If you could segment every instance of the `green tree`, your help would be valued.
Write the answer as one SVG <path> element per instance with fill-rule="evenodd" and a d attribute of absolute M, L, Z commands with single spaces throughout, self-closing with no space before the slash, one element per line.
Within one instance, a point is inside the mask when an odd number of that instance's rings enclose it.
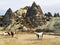
<path fill-rule="evenodd" d="M 48 12 L 48 17 L 52 17 L 52 16 L 51 12 Z"/>
<path fill-rule="evenodd" d="M 57 14 L 55 12 L 54 17 L 57 17 Z"/>
<path fill-rule="evenodd" d="M 45 13 L 45 16 L 49 17 L 53 17 L 52 16 L 51 12 L 47 12 L 49 13 Z"/>
<path fill-rule="evenodd" d="M 54 16 L 55 17 L 59 17 L 59 13 L 55 13 Z"/>

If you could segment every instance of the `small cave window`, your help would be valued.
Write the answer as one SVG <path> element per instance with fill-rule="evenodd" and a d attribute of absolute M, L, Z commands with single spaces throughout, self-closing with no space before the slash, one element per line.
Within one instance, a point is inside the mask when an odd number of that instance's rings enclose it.
<path fill-rule="evenodd" d="M 15 21 L 18 22 L 18 19 Z"/>

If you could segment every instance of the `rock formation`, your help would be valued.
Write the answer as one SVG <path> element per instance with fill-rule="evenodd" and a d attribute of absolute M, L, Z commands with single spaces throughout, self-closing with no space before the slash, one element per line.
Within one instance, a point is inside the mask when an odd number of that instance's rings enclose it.
<path fill-rule="evenodd" d="M 37 6 L 35 2 L 33 2 L 32 6 L 29 8 L 28 9 L 26 15 L 26 19 L 28 23 L 29 21 L 30 25 L 34 26 L 32 27 L 37 27 L 39 25 L 44 24 L 40 22 L 43 22 L 43 18 L 44 18 L 42 10 L 40 6 L 38 4 Z"/>
<path fill-rule="evenodd" d="M 16 14 L 20 16 L 27 13 L 27 9 L 29 8 L 27 5 L 26 7 L 18 9 L 19 10 L 15 11 Z"/>
<path fill-rule="evenodd" d="M 11 22 L 12 24 L 12 22 L 14 19 L 15 15 L 12 11 L 10 7 L 5 14 L 3 18 L 4 25 L 9 25 Z"/>
<path fill-rule="evenodd" d="M 27 11 L 27 15 L 25 16 L 30 16 L 37 15 L 35 16 L 43 15 L 43 13 L 41 8 L 38 4 L 37 6 L 35 2 L 34 1 L 32 5 Z"/>
<path fill-rule="evenodd" d="M 46 23 L 45 18 L 45 16 L 44 16 L 41 8 L 38 4 L 37 6 L 35 2 L 33 2 L 32 6 L 27 6 L 18 10 L 14 12 L 10 9 L 12 8 L 9 8 L 5 14 L 2 19 L 2 24 L 4 27 L 4 29 L 9 30 L 20 30 L 21 28 L 22 27 L 22 30 L 24 26 L 27 28 L 33 28 L 34 26 L 34 28 L 42 25 Z M 22 26 L 22 25 L 23 25 L 23 26 Z"/>

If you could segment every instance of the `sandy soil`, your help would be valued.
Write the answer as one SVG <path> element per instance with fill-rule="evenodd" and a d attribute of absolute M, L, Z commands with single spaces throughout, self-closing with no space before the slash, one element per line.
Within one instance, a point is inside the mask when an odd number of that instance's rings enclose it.
<path fill-rule="evenodd" d="M 0 45 L 60 45 L 60 36 L 47 35 L 44 35 L 42 40 L 39 39 L 38 41 L 37 36 L 36 38 L 35 34 L 33 34 L 27 33 L 29 34 L 25 33 L 22 33 L 18 34 L 14 34 L 16 35 L 12 38 L 11 36 L 6 36 L 0 35 Z"/>

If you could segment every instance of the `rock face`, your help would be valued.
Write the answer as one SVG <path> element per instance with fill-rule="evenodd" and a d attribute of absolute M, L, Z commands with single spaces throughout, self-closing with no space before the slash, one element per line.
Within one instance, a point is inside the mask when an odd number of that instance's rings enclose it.
<path fill-rule="evenodd" d="M 52 17 L 50 21 L 46 22 L 48 23 L 40 27 L 43 29 L 47 30 L 51 30 L 56 33 L 58 34 L 59 33 L 60 35 L 60 17 Z"/>
<path fill-rule="evenodd" d="M 11 8 L 9 8 L 3 17 L 2 20 L 4 28 L 4 29 L 9 30 L 20 30 L 21 28 L 21 26 L 23 30 L 23 27 L 25 27 L 29 29 L 30 27 L 34 28 L 32 27 L 37 27 L 42 25 L 45 24 L 45 18 L 42 11 L 40 6 L 38 4 L 37 6 L 35 2 L 33 2 L 32 6 L 27 6 L 18 10 L 14 12 L 12 12 Z M 22 25 L 23 25 L 24 26 L 22 26 Z"/>
<path fill-rule="evenodd" d="M 20 22 L 24 25 L 26 26 L 27 24 L 27 26 L 36 27 L 41 25 L 45 23 L 44 20 L 44 16 L 41 8 L 38 4 L 37 6 L 35 2 L 33 2 L 32 6 L 27 6 L 16 11 L 15 12 L 17 17 L 20 18 Z M 43 23 L 42 24 L 42 22 L 43 22 Z"/>
<path fill-rule="evenodd" d="M 29 21 L 30 25 L 32 25 L 33 27 L 37 27 L 37 26 L 42 24 L 39 22 L 43 22 L 42 18 L 43 20 L 44 16 L 43 18 L 43 13 L 40 6 L 38 5 L 35 4 L 37 3 L 33 2 L 32 6 L 29 8 L 28 9 L 26 15 L 26 19 L 28 23 Z"/>
<path fill-rule="evenodd" d="M 25 16 L 30 16 L 37 15 L 35 16 L 43 15 L 43 13 L 40 6 L 38 4 L 37 6 L 35 2 L 34 1 L 32 5 L 27 11 L 27 15 Z"/>
<path fill-rule="evenodd" d="M 52 30 L 56 31 L 54 32 L 59 32 L 60 34 L 60 17 L 52 17 L 51 14 L 49 13 L 47 14 L 50 14 L 50 16 L 46 17 L 48 16 L 44 16 L 41 8 L 38 4 L 37 6 L 35 2 L 33 2 L 32 6 L 27 6 L 18 10 L 14 12 L 11 10 L 11 8 L 8 9 L 4 16 L 0 16 L 0 30 L 5 30 L 3 29 L 8 30 L 13 30 L 26 31 L 39 29 Z"/>
<path fill-rule="evenodd" d="M 8 24 L 12 23 L 13 18 L 14 20 L 15 15 L 12 11 L 10 7 L 5 14 L 3 18 L 4 25 L 10 25 Z"/>
<path fill-rule="evenodd" d="M 51 30 L 60 30 L 60 17 L 53 17 L 50 21 L 48 25 L 48 28 Z"/>
<path fill-rule="evenodd" d="M 23 8 L 21 8 L 14 12 L 19 16 L 23 16 L 22 15 L 27 13 L 27 9 L 30 7 L 27 6 Z"/>

